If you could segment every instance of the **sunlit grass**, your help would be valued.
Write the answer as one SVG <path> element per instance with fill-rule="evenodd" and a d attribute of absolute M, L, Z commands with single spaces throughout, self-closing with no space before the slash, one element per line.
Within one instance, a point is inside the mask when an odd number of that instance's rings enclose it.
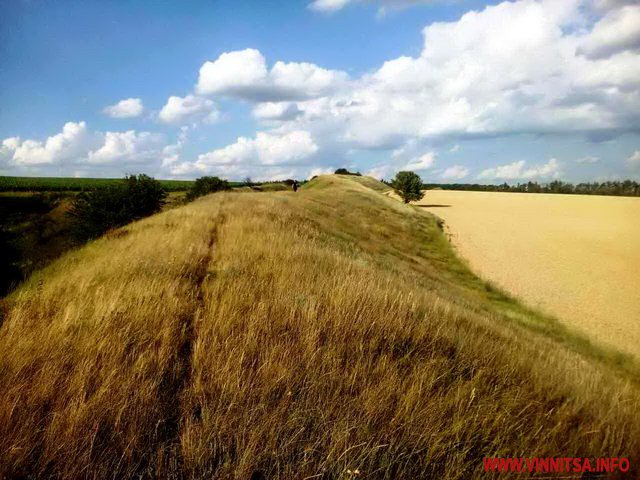
<path fill-rule="evenodd" d="M 454 255 L 434 218 L 416 208 L 402 205 L 349 178 L 332 176 L 317 178 L 298 192 L 216 194 L 131 225 L 67 255 L 34 277 L 8 299 L 0 339 L 0 475 L 79 478 L 135 476 L 217 478 L 352 478 L 357 469 L 359 478 L 482 478 L 482 456 L 630 456 L 634 466 L 640 446 L 640 402 L 635 364 L 617 362 L 613 353 L 588 345 L 552 320 L 527 310 L 473 276 Z"/>

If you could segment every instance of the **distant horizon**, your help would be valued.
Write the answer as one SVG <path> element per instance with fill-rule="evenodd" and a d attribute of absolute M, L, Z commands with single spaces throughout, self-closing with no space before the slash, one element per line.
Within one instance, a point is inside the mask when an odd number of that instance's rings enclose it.
<path fill-rule="evenodd" d="M 530 182 L 540 185 L 547 185 L 553 182 L 558 182 L 575 185 L 581 184 L 601 184 L 609 182 L 621 182 L 630 181 L 636 183 L 640 183 L 636 180 L 631 178 L 626 178 L 598 181 L 598 180 L 579 182 L 573 182 L 564 180 L 560 178 L 556 178 L 545 181 L 533 180 L 522 180 L 514 182 L 505 181 L 490 183 L 485 183 L 477 181 L 464 181 L 433 182 L 427 181 L 421 176 L 424 185 L 470 185 L 493 186 L 497 187 L 505 184 L 512 186 L 522 185 Z M 46 176 L 24 175 L 0 175 L 0 178 L 67 179 L 82 179 L 89 180 L 93 179 L 106 180 L 120 180 L 129 175 L 141 175 L 148 174 L 144 172 L 130 172 L 121 176 L 96 176 L 92 177 L 80 176 L 64 176 L 50 175 Z M 255 183 L 259 183 L 282 182 L 288 180 L 308 181 L 313 177 L 303 178 L 299 177 L 279 178 L 260 180 L 253 180 L 249 174 L 248 178 Z M 157 180 L 167 182 L 194 182 L 200 177 L 186 178 L 170 178 L 158 177 L 150 175 Z M 232 183 L 243 183 L 247 179 L 230 179 L 220 175 L 201 175 L 204 176 L 217 176 Z M 363 176 L 368 176 L 382 182 L 390 182 L 394 177 L 384 178 L 377 178 L 370 175 L 360 174 Z M 328 173 L 322 173 L 317 175 L 334 175 L 330 172 Z"/>

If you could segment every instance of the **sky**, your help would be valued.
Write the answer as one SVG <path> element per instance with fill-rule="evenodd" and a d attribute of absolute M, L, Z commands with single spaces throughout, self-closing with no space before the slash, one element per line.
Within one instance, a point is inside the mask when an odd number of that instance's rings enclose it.
<path fill-rule="evenodd" d="M 562 180 L 576 182 L 640 178 L 640 0 L 517 0 L 513 1 L 447 0 L 236 0 L 179 1 L 137 0 L 0 0 L 0 175 L 109 177 L 142 172 L 160 178 L 193 178 L 212 174 L 233 180 L 303 179 L 344 167 L 389 180 L 399 170 L 413 170 L 429 183 L 490 183 Z"/>

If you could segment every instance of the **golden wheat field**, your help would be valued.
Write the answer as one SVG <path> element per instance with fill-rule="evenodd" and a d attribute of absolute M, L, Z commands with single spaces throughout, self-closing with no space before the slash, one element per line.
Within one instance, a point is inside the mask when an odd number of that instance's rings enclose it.
<path fill-rule="evenodd" d="M 589 335 L 595 340 L 604 342 L 640 357 L 640 198 L 572 195 L 447 191 L 428 191 L 419 205 L 444 219 L 454 244 L 476 273 L 510 292 L 530 305 L 557 316 L 561 320 Z"/>

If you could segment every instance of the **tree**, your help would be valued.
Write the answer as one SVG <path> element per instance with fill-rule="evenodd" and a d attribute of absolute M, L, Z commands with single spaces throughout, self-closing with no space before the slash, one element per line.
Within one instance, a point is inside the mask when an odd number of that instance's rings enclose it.
<path fill-rule="evenodd" d="M 422 190 L 423 186 L 421 178 L 416 173 L 409 171 L 402 171 L 397 173 L 392 182 L 392 186 L 396 193 L 403 199 L 404 203 L 408 203 L 411 201 L 416 201 L 422 199 L 424 195 Z"/>
<path fill-rule="evenodd" d="M 97 188 L 91 191 L 79 193 L 74 199 L 69 214 L 73 220 L 73 231 L 77 239 L 83 241 L 98 237 L 110 229 L 122 226 L 132 221 L 143 218 L 159 211 L 165 203 L 166 194 L 161 183 L 145 174 L 127 176 L 122 183 Z"/>
<path fill-rule="evenodd" d="M 338 168 L 334 173 L 338 175 L 346 175 L 361 176 L 361 173 L 359 172 L 351 172 L 345 168 Z"/>
<path fill-rule="evenodd" d="M 206 176 L 196 179 L 192 187 L 187 194 L 187 199 L 191 201 L 201 196 L 220 191 L 227 190 L 230 188 L 227 181 L 214 176 Z"/>

